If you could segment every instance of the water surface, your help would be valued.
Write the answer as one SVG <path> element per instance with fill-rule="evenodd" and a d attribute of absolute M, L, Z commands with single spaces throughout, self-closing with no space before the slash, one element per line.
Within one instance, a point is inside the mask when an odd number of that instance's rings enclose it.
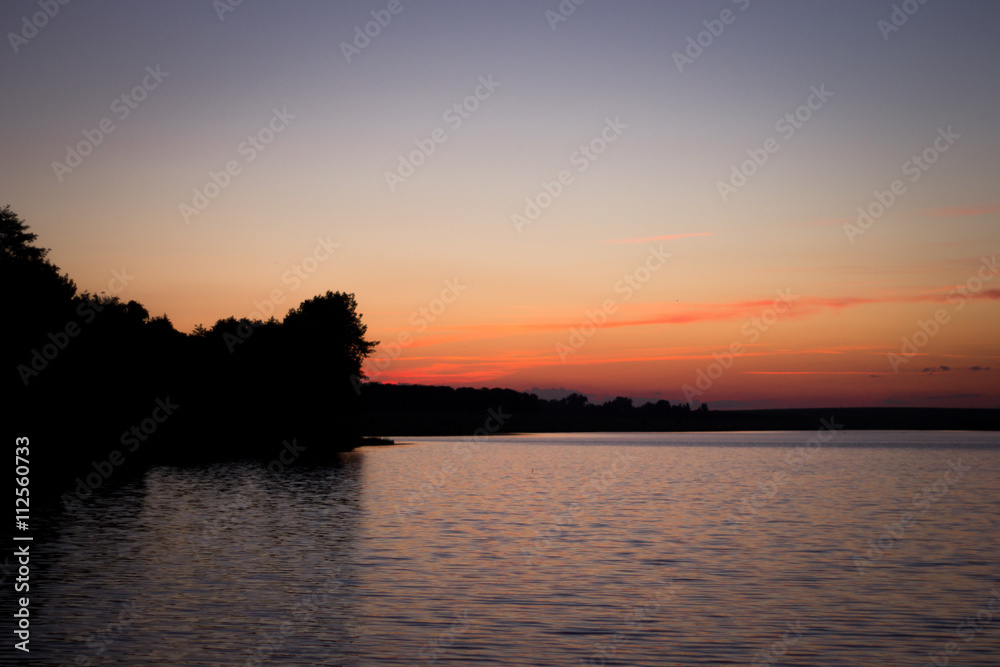
<path fill-rule="evenodd" d="M 32 548 L 40 563 L 31 657 L 40 664 L 549 665 L 921 665 L 951 649 L 951 665 L 1000 665 L 1000 450 L 996 434 L 948 432 L 834 432 L 812 433 L 506 435 L 487 439 L 413 438 L 396 447 L 366 448 L 343 456 L 340 465 L 270 472 L 255 463 L 152 469 L 143 479 L 68 511 Z M 981 613 L 995 594 L 994 612 Z"/>

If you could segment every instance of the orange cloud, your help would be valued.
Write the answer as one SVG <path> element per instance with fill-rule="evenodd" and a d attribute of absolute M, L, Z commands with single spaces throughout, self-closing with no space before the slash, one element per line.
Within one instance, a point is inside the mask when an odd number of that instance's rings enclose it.
<path fill-rule="evenodd" d="M 601 325 L 602 329 L 673 324 L 682 324 L 745 319 L 761 316 L 762 312 L 775 304 L 775 299 L 713 303 L 709 302 L 680 304 L 674 302 L 621 304 L 619 312 Z M 582 315 L 571 320 L 500 324 L 477 324 L 453 326 L 418 337 L 414 336 L 412 342 L 403 347 L 410 350 L 466 342 L 504 339 L 515 336 L 552 331 L 565 331 L 578 326 L 587 318 Z M 948 294 L 941 291 L 929 293 L 875 297 L 797 297 L 788 307 L 782 318 L 796 318 L 813 316 L 829 310 L 839 310 L 857 306 L 899 303 L 947 303 Z M 1000 288 L 964 295 L 969 299 L 1000 300 Z M 383 335 L 381 341 L 382 346 L 395 341 L 394 335 Z"/>

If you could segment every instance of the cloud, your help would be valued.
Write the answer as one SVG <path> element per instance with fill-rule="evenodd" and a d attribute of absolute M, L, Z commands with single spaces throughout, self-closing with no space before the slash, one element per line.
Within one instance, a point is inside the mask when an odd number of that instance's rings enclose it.
<path fill-rule="evenodd" d="M 1000 202 L 977 205 L 961 205 L 927 209 L 920 211 L 922 215 L 929 217 L 956 218 L 974 216 L 986 213 L 991 213 L 1000 212 Z"/>
<path fill-rule="evenodd" d="M 745 320 L 759 316 L 776 302 L 774 298 L 744 301 L 679 303 L 674 301 L 620 304 L 618 312 L 601 325 L 601 329 L 616 329 L 624 327 L 689 324 L 705 322 Z M 449 343 L 503 339 L 512 336 L 536 334 L 551 331 L 567 331 L 587 321 L 584 315 L 561 320 L 548 320 L 501 324 L 494 323 L 452 326 L 436 335 L 413 341 L 407 348 L 429 347 Z M 841 296 L 837 297 L 796 297 L 780 317 L 785 319 L 815 316 L 828 311 L 837 311 L 858 306 L 905 303 L 947 303 L 947 292 L 892 295 L 876 297 Z M 1000 288 L 967 295 L 969 299 L 1000 300 Z"/>
<path fill-rule="evenodd" d="M 877 377 L 870 374 L 870 371 L 739 371 L 743 374 L 754 375 L 869 375 L 872 377 Z"/>
<path fill-rule="evenodd" d="M 944 365 L 942 365 L 936 368 L 925 367 L 921 372 L 927 373 L 942 372 L 946 372 L 951 370 L 951 368 Z"/>
<path fill-rule="evenodd" d="M 989 371 L 992 369 L 989 367 L 984 367 L 976 365 L 971 367 L 970 366 L 970 370 L 975 371 Z"/>
<path fill-rule="evenodd" d="M 713 235 L 715 233 L 688 233 L 686 234 L 679 234 L 650 237 L 618 239 L 607 239 L 602 242 L 606 244 L 635 244 L 648 242 L 673 240 L 683 238 Z"/>
<path fill-rule="evenodd" d="M 709 303 L 678 304 L 673 302 L 637 304 L 630 304 L 622 308 L 622 319 L 604 324 L 604 328 L 669 324 L 683 324 L 710 321 L 745 319 L 761 315 L 762 311 L 774 305 L 774 299 Z M 858 306 L 903 303 L 947 303 L 948 294 L 943 293 L 893 295 L 877 297 L 856 297 L 852 296 L 830 297 L 797 297 L 788 307 L 788 311 L 781 318 L 810 316 L 829 311 L 836 311 Z M 969 294 L 967 298 L 996 300 L 1000 299 L 1000 289 L 982 291 L 977 294 Z M 641 309 L 648 313 L 630 318 L 625 316 L 627 312 L 634 312 Z"/>

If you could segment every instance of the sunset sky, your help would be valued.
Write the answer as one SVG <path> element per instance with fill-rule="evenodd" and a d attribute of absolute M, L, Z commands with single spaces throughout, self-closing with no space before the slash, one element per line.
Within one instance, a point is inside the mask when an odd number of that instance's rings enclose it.
<path fill-rule="evenodd" d="M 376 381 L 577 390 L 591 395 L 706 402 L 712 407 L 899 406 L 1000 407 L 1000 225 L 1000 5 L 994 1 L 687 2 L 584 0 L 282 2 L 218 0 L 71 2 L 12 0 L 2 4 L 0 205 L 10 204 L 81 289 L 137 300 L 184 332 L 227 316 L 278 315 L 326 289 L 353 292 L 379 351 L 366 369 Z"/>

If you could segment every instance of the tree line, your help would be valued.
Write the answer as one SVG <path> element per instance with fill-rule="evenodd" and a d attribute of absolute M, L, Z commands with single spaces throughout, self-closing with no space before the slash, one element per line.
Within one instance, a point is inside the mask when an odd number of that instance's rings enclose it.
<path fill-rule="evenodd" d="M 6 429 L 31 436 L 42 463 L 53 473 L 78 470 L 117 451 L 126 459 L 143 462 L 182 462 L 239 457 L 272 457 L 281 450 L 283 441 L 294 438 L 313 457 L 350 449 L 361 440 L 357 414 L 360 400 L 349 379 L 363 374 L 361 364 L 378 343 L 368 340 L 354 294 L 329 291 L 302 302 L 279 321 L 228 317 L 189 333 L 178 332 L 166 314 L 153 316 L 143 304 L 103 292 L 80 291 L 72 279 L 49 260 L 49 251 L 36 245 L 37 236 L 9 205 L 0 210 L 0 279 L 8 296 L 3 341 Z"/>

